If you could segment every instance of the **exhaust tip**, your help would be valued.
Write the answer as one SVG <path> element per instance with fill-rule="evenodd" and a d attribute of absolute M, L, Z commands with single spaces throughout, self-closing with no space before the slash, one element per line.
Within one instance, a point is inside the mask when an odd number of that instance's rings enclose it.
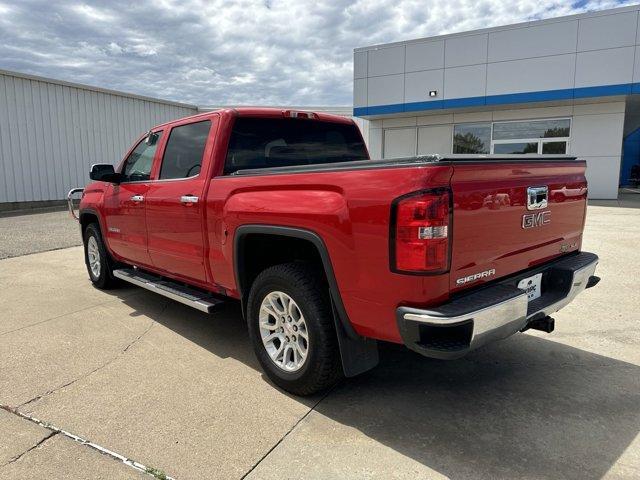
<path fill-rule="evenodd" d="M 588 280 L 587 284 L 585 288 L 587 289 L 593 287 L 599 283 L 601 279 L 600 277 L 596 276 L 591 276 Z"/>

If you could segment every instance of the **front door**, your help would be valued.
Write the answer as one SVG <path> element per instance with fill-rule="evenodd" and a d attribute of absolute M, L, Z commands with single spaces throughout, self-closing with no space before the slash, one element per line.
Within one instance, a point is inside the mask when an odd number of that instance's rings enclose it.
<path fill-rule="evenodd" d="M 206 273 L 204 264 L 205 244 L 203 226 L 205 204 L 204 191 L 207 181 L 206 169 L 212 146 L 210 140 L 214 135 L 208 135 L 212 129 L 212 119 L 202 121 L 180 124 L 172 127 L 157 171 L 146 195 L 146 211 L 149 253 L 154 266 L 174 276 L 201 282 L 206 282 Z"/>
<path fill-rule="evenodd" d="M 105 190 L 104 204 L 106 239 L 108 245 L 116 255 L 136 265 L 152 265 L 147 246 L 147 232 L 145 216 L 145 204 L 149 186 L 150 175 L 153 162 L 162 132 L 157 132 L 158 136 L 152 139 L 156 141 L 141 140 L 127 157 L 121 168 L 122 180 L 119 185 L 110 185 Z"/>

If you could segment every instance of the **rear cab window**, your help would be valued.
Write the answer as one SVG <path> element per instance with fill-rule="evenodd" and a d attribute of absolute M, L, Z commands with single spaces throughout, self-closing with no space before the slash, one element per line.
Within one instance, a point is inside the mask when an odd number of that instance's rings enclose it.
<path fill-rule="evenodd" d="M 234 123 L 225 162 L 224 175 L 232 174 L 238 170 L 333 163 L 369 159 L 368 154 L 364 143 L 356 125 L 306 119 L 238 117 Z"/>

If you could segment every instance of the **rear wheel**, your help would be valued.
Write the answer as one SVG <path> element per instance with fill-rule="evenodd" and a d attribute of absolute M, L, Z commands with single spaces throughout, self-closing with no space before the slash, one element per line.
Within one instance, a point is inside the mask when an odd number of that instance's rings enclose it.
<path fill-rule="evenodd" d="M 87 226 L 83 233 L 85 261 L 90 279 L 97 288 L 104 289 L 109 289 L 116 286 L 117 282 L 112 273 L 112 267 L 114 263 L 110 257 L 106 249 L 98 226 L 94 223 Z"/>
<path fill-rule="evenodd" d="M 342 377 L 339 352 L 327 287 L 320 281 L 321 277 L 310 265 L 299 263 L 289 263 L 271 267 L 263 271 L 255 280 L 250 291 L 247 307 L 248 326 L 255 353 L 264 370 L 271 380 L 283 389 L 298 395 L 309 395 L 332 386 Z"/>

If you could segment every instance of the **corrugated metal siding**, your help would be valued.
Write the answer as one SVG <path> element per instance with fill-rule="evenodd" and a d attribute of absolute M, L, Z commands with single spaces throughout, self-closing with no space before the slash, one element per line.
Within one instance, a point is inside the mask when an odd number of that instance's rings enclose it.
<path fill-rule="evenodd" d="M 94 163 L 117 163 L 138 136 L 154 125 L 196 113 L 196 108 L 84 88 L 0 73 L 0 202 L 42 201 L 63 199 L 70 188 L 87 184 L 90 165 Z"/>

